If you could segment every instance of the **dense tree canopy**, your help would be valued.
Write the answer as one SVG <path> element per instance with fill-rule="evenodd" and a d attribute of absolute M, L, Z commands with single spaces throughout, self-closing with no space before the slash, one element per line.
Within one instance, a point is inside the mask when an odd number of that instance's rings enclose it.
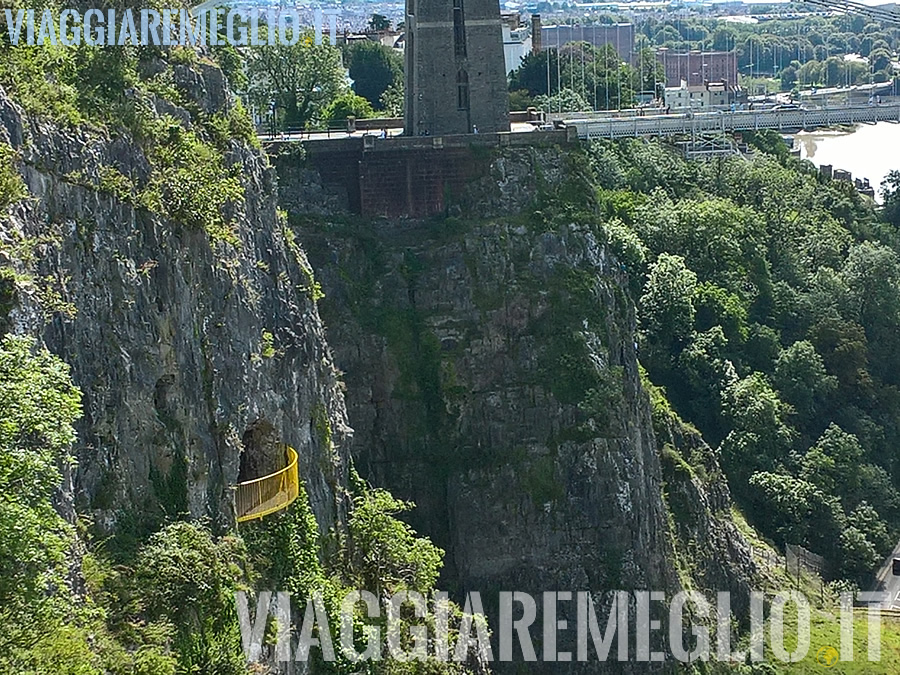
<path fill-rule="evenodd" d="M 509 85 L 511 91 L 526 91 L 533 97 L 550 94 L 557 95 L 561 89 L 575 92 L 593 109 L 614 109 L 632 106 L 635 101 L 635 91 L 642 86 L 641 75 L 638 70 L 623 62 L 611 44 L 598 48 L 586 43 L 569 43 L 558 49 L 553 48 L 525 56 L 519 68 L 510 74 Z M 655 60 L 639 61 L 645 65 L 643 71 L 644 85 L 653 89 L 652 80 L 662 79 L 661 67 Z"/>
<path fill-rule="evenodd" d="M 900 228 L 900 170 L 890 172 L 881 187 L 882 187 L 884 202 L 884 218 L 895 227 Z"/>
<path fill-rule="evenodd" d="M 391 29 L 391 21 L 384 15 L 377 13 L 373 13 L 368 23 L 370 29 L 374 31 L 383 31 Z"/>
<path fill-rule="evenodd" d="M 0 611 L 0 653 L 15 654 L 15 648 L 39 639 L 44 626 L 51 627 L 59 620 L 57 614 L 71 601 L 66 592 L 67 561 L 74 545 L 74 532 L 53 508 L 52 497 L 62 482 L 61 467 L 71 461 L 67 451 L 74 438 L 73 422 L 80 414 L 80 394 L 69 381 L 68 367 L 43 349 L 35 349 L 34 340 L 6 337 L 0 343 L 0 495 Z"/>
<path fill-rule="evenodd" d="M 356 94 L 368 100 L 373 108 L 382 108 L 382 97 L 387 89 L 393 85 L 402 84 L 402 58 L 395 50 L 373 41 L 352 42 L 345 51 L 347 66 L 350 78 L 353 82 L 353 89 Z"/>
<path fill-rule="evenodd" d="M 294 45 L 281 44 L 257 46 L 247 52 L 247 68 L 249 80 L 248 96 L 256 109 L 270 114 L 274 105 L 277 121 L 282 128 L 299 128 L 321 122 L 325 108 L 336 98 L 347 90 L 347 85 L 339 49 L 326 43 L 315 45 L 312 33 L 304 33 Z"/>
<path fill-rule="evenodd" d="M 893 214 L 895 176 L 888 180 L 886 205 L 881 214 L 846 184 L 821 178 L 810 165 L 789 157 L 776 135 L 762 134 L 747 140 L 768 152 L 749 160 L 720 158 L 701 163 L 687 162 L 658 144 L 639 141 L 594 144 L 589 153 L 603 213 L 636 236 L 646 251 L 646 262 L 634 263 L 643 283 L 639 304 L 641 360 L 653 382 L 664 387 L 674 408 L 717 447 L 736 498 L 756 526 L 779 543 L 802 544 L 827 557 L 832 575 L 860 578 L 889 550 L 900 529 L 898 514 L 900 467 L 896 450 L 900 435 L 900 260 Z"/>
<path fill-rule="evenodd" d="M 372 107 L 366 99 L 351 92 L 349 92 L 336 98 L 327 106 L 323 112 L 323 118 L 329 125 L 333 125 L 344 122 L 351 117 L 360 119 L 372 117 L 374 113 Z"/>

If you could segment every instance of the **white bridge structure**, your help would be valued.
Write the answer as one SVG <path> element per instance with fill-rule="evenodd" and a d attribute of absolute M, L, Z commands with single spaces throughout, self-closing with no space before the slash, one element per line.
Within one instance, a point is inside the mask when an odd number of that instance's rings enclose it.
<path fill-rule="evenodd" d="M 608 112 L 567 113 L 552 115 L 555 120 L 576 128 L 578 137 L 585 140 L 636 137 L 692 136 L 772 129 L 785 132 L 793 132 L 840 125 L 871 124 L 882 121 L 900 123 L 900 101 L 875 105 L 864 105 L 806 109 L 779 109 L 708 112 L 619 117 L 610 116 Z"/>

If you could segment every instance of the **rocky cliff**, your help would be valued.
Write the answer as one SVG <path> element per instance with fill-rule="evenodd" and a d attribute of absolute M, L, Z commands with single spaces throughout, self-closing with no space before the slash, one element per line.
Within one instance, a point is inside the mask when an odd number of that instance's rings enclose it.
<path fill-rule="evenodd" d="M 457 595 L 477 589 L 486 595 L 488 614 L 496 619 L 495 591 L 592 590 L 599 596 L 612 589 L 676 590 L 695 584 L 745 591 L 755 572 L 744 542 L 729 521 L 727 488 L 688 471 L 676 460 L 695 446 L 672 437 L 662 463 L 649 400 L 639 375 L 629 273 L 610 247 L 610 235 L 589 211 L 591 191 L 577 149 L 480 150 L 490 169 L 454 201 L 446 217 L 431 221 L 368 221 L 341 211 L 306 169 L 276 177 L 261 153 L 241 141 L 225 141 L 221 156 L 241 190 L 227 205 L 226 224 L 216 228 L 174 217 L 137 194 L 154 183 L 154 158 L 134 136 L 86 126 L 68 127 L 29 116 L 0 90 L 0 142 L 10 145 L 31 197 L 14 205 L 0 232 L 0 285 L 0 330 L 38 335 L 69 363 L 84 400 L 74 471 L 61 503 L 69 510 L 77 502 L 101 530 L 121 534 L 180 513 L 209 518 L 222 530 L 234 522 L 228 486 L 278 467 L 281 442 L 296 447 L 310 502 L 323 533 L 344 517 L 350 450 L 364 476 L 419 505 L 410 516 L 414 526 L 448 551 L 441 585 Z M 151 122 L 165 122 L 167 136 L 178 137 L 233 105 L 216 68 L 174 68 L 181 104 L 148 96 Z M 703 550 L 700 568 L 684 564 L 684 558 Z M 279 189 L 288 222 L 275 209 Z"/>
<path fill-rule="evenodd" d="M 444 585 L 457 591 L 584 589 L 657 589 L 672 592 L 686 586 L 746 590 L 754 571 L 747 546 L 731 526 L 723 533 L 718 519 L 729 521 L 727 488 L 710 497 L 705 481 L 670 470 L 663 477 L 649 399 L 641 383 L 636 353 L 635 316 L 627 268 L 611 253 L 606 230 L 580 211 L 591 199 L 578 150 L 498 150 L 484 178 L 471 184 L 444 218 L 426 222 L 362 221 L 353 216 L 312 216 L 302 202 L 282 200 L 325 288 L 322 310 L 336 362 L 344 374 L 354 456 L 362 473 L 418 505 L 412 523 L 448 550 Z M 700 547 L 724 574 L 706 574 L 683 560 Z M 665 492 L 692 503 L 688 514 L 668 509 Z M 293 185 L 284 195 L 304 194 Z"/>
<path fill-rule="evenodd" d="M 12 207 L 10 220 L 0 223 L 0 263 L 15 270 L 4 279 L 10 299 L 2 318 L 8 330 L 37 334 L 72 366 L 73 381 L 84 392 L 84 415 L 79 425 L 73 496 L 103 530 L 114 531 L 186 511 L 194 517 L 209 517 L 221 527 L 233 522 L 228 485 L 276 467 L 282 458 L 273 449 L 283 442 L 297 449 L 311 502 L 322 527 L 327 530 L 340 516 L 347 470 L 345 409 L 315 301 L 315 288 L 309 263 L 276 214 L 275 176 L 261 152 L 234 140 L 224 149 L 224 161 L 241 186 L 243 197 L 230 205 L 228 236 L 219 236 L 140 206 L 132 193 L 152 181 L 151 159 L 131 135 L 86 127 L 67 128 L 29 116 L 0 90 L 0 141 L 11 145 L 31 197 Z M 232 104 L 218 69 L 176 67 L 176 81 L 195 118 L 227 111 Z M 152 118 L 172 125 L 167 133 L 178 134 L 196 127 L 187 109 L 151 96 Z"/>

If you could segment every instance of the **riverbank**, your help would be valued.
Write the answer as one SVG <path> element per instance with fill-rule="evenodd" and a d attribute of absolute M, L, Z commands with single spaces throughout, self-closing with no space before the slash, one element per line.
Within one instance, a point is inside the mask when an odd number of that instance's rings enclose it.
<path fill-rule="evenodd" d="M 795 147 L 799 147 L 801 158 L 808 159 L 817 166 L 830 165 L 835 168 L 850 172 L 854 178 L 867 178 L 875 189 L 877 202 L 881 202 L 880 185 L 891 170 L 900 170 L 900 125 L 883 122 L 872 125 L 860 125 L 851 130 L 818 130 L 814 132 L 801 132 L 795 135 Z"/>

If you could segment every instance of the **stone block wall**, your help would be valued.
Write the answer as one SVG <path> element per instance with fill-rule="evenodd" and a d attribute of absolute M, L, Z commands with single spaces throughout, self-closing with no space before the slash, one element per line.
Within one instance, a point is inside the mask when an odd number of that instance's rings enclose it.
<path fill-rule="evenodd" d="M 318 203 L 306 203 L 310 196 L 327 192 L 329 201 L 337 200 L 348 212 L 370 216 L 425 218 L 445 212 L 455 195 L 460 194 L 467 183 L 482 176 L 488 170 L 490 157 L 494 148 L 509 146 L 553 146 L 577 142 L 572 128 L 544 132 L 466 135 L 435 137 L 400 137 L 380 139 L 373 136 L 311 141 L 304 142 L 305 158 L 300 160 L 272 149 L 280 180 L 279 188 L 285 208 L 318 212 Z M 298 177 L 308 182 L 310 169 L 319 178 L 315 185 L 294 185 Z M 301 163 L 304 171 L 293 165 Z"/>

